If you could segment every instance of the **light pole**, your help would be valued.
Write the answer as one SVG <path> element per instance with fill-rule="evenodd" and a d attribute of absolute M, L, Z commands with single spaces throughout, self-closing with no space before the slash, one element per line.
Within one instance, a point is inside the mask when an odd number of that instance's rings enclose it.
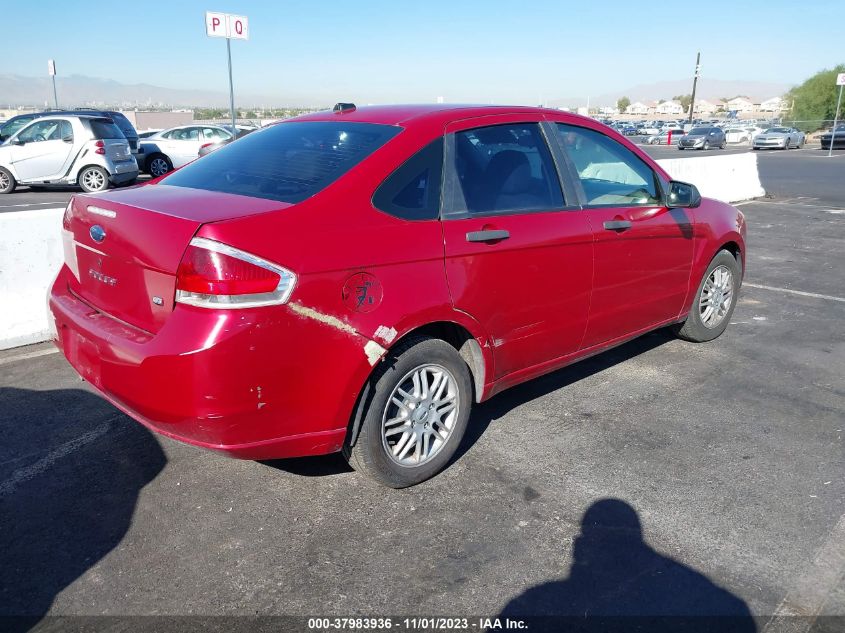
<path fill-rule="evenodd" d="M 694 107 L 697 85 L 697 81 L 700 75 L 700 52 L 698 52 L 697 57 L 694 78 L 689 111 L 688 123 L 692 124 L 693 120 Z"/>
<path fill-rule="evenodd" d="M 834 115 L 833 127 L 831 133 L 831 138 L 828 157 L 832 157 L 832 154 L 835 141 L 836 131 L 838 120 L 838 116 L 842 99 L 843 89 L 845 86 L 845 73 L 840 73 L 837 77 L 837 83 L 839 86 L 839 93 L 836 107 Z"/>

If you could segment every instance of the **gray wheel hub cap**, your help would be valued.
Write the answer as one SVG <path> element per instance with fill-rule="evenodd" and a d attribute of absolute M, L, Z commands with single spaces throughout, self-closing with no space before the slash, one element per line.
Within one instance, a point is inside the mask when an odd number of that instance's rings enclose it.
<path fill-rule="evenodd" d="M 724 319 L 731 307 L 733 296 L 733 274 L 726 266 L 720 265 L 711 272 L 706 279 L 699 301 L 699 315 L 704 326 L 711 329 L 717 327 Z"/>
<path fill-rule="evenodd" d="M 460 409 L 460 396 L 455 378 L 444 366 L 433 364 L 426 364 L 413 369 L 402 378 L 392 392 L 382 416 L 382 445 L 391 460 L 402 466 L 410 467 L 422 465 L 438 454 L 450 437 L 457 421 Z"/>

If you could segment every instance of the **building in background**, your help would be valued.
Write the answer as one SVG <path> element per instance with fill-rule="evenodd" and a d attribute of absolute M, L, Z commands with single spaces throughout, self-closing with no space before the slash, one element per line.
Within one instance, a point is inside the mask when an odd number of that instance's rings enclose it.
<path fill-rule="evenodd" d="M 684 109 L 678 101 L 670 100 L 658 104 L 655 110 L 657 114 L 670 115 L 679 115 L 684 114 Z"/>
<path fill-rule="evenodd" d="M 760 102 L 759 111 L 764 112 L 770 112 L 777 113 L 788 109 L 787 105 L 782 97 L 773 97 Z"/>
<path fill-rule="evenodd" d="M 175 111 L 131 111 L 121 111 L 133 125 L 137 131 L 142 132 L 146 130 L 161 129 L 166 129 L 172 127 L 191 124 L 193 121 L 193 111 L 189 110 Z"/>

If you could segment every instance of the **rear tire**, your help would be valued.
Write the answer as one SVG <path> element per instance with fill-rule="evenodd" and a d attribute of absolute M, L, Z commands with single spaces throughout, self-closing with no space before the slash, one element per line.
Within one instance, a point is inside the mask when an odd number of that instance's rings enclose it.
<path fill-rule="evenodd" d="M 8 194 L 14 192 L 17 184 L 13 176 L 7 169 L 0 167 L 0 194 Z"/>
<path fill-rule="evenodd" d="M 147 170 L 154 179 L 167 173 L 173 169 L 172 163 L 168 157 L 161 153 L 157 153 L 150 156 L 147 160 Z"/>
<path fill-rule="evenodd" d="M 101 192 L 107 190 L 109 186 L 109 175 L 106 170 L 98 166 L 89 166 L 82 169 L 78 175 L 77 182 L 81 189 L 87 193 L 92 193 Z"/>
<path fill-rule="evenodd" d="M 705 342 L 715 339 L 725 331 L 735 308 L 741 283 L 741 271 L 739 263 L 732 253 L 726 250 L 721 250 L 710 263 L 700 283 L 687 319 L 673 328 L 676 335 L 685 340 L 693 342 Z"/>
<path fill-rule="evenodd" d="M 469 368 L 453 346 L 441 340 L 421 337 L 410 339 L 389 352 L 370 379 L 371 396 L 358 406 L 363 407 L 360 432 L 354 447 L 344 446 L 344 455 L 354 469 L 391 488 L 402 488 L 417 484 L 437 474 L 448 464 L 461 441 L 467 426 L 473 397 L 473 391 Z"/>

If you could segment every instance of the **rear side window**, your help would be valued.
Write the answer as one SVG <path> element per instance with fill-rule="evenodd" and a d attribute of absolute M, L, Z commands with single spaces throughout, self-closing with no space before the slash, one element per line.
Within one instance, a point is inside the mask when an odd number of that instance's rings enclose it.
<path fill-rule="evenodd" d="M 164 184 L 295 203 L 302 201 L 324 189 L 400 132 L 401 128 L 389 125 L 335 121 L 296 121 L 274 125 L 250 134 L 188 165 L 166 177 Z"/>
<path fill-rule="evenodd" d="M 454 159 L 450 167 L 458 184 L 444 211 L 450 214 L 479 214 L 559 209 L 565 204 L 551 154 L 537 123 L 517 123 L 478 128 L 454 133 Z"/>
<path fill-rule="evenodd" d="M 424 220 L 437 218 L 439 214 L 441 194 L 441 180 L 443 161 L 443 139 L 440 137 L 415 154 L 389 176 L 376 191 L 373 197 L 373 205 L 383 212 L 408 220 Z"/>
<path fill-rule="evenodd" d="M 91 119 L 90 123 L 93 134 L 96 139 L 121 139 L 125 138 L 123 134 L 111 119 Z"/>

